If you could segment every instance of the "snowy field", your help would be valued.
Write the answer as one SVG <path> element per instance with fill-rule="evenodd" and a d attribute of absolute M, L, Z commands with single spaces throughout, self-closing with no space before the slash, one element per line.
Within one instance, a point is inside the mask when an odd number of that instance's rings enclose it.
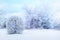
<path fill-rule="evenodd" d="M 9 34 L 11 35 L 7 34 L 6 29 L 0 29 L 0 40 L 60 40 L 60 31 L 56 30 L 51 30 L 53 29 L 49 30 L 51 29 L 41 29 L 43 30 L 35 29 L 25 30 L 24 29 L 23 34 Z"/>

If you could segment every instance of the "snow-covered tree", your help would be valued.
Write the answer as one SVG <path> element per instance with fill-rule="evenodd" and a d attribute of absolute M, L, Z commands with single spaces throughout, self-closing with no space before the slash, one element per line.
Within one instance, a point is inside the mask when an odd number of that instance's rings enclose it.
<path fill-rule="evenodd" d="M 23 29 L 23 22 L 21 18 L 17 16 L 12 16 L 9 18 L 8 19 L 6 24 L 7 32 L 10 34 L 19 33 L 17 34 L 22 33 Z"/>
<path fill-rule="evenodd" d="M 28 5 L 26 9 L 25 7 L 25 9 L 27 13 L 27 18 L 29 19 L 28 24 L 27 24 L 29 28 L 43 28 L 42 24 L 43 26 L 43 24 L 46 26 L 48 26 L 46 25 L 50 23 L 44 20 L 47 20 L 45 18 L 50 18 L 46 15 L 48 15 L 48 8 L 47 7 L 42 5 L 42 9 L 39 4 L 38 6 L 34 5 L 32 8 L 32 5 L 30 8 Z M 47 24 L 44 24 L 45 23 L 47 22 Z M 45 16 L 46 16 L 47 17 L 45 17 Z"/>

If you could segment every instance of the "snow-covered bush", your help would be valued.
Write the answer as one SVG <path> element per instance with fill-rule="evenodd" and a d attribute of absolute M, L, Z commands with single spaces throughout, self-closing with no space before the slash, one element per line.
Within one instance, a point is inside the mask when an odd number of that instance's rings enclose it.
<path fill-rule="evenodd" d="M 39 23 L 38 25 L 39 20 L 34 18 L 32 18 L 30 22 L 30 24 L 31 28 L 35 28 L 39 27 Z"/>
<path fill-rule="evenodd" d="M 0 29 L 6 28 L 6 17 L 5 19 L 4 15 L 0 15 Z"/>
<path fill-rule="evenodd" d="M 45 29 L 50 29 L 51 26 L 49 20 L 43 20 L 41 24 L 41 26 Z"/>
<path fill-rule="evenodd" d="M 60 30 L 60 24 L 59 24 L 53 27 L 55 28 L 53 29 Z"/>
<path fill-rule="evenodd" d="M 23 32 L 23 22 L 21 18 L 17 16 L 12 16 L 10 17 L 9 17 L 6 23 L 7 32 L 10 34 L 18 33 L 18 34 Z"/>
<path fill-rule="evenodd" d="M 34 16 L 33 14 L 32 16 L 30 15 L 29 14 L 26 20 L 26 28 L 29 29 L 39 28 L 43 28 L 41 26 L 41 22 L 42 22 L 41 18 L 36 15 Z"/>
<path fill-rule="evenodd" d="M 52 29 L 52 27 L 51 22 L 52 24 L 51 19 L 49 16 L 51 16 L 45 11 L 44 13 L 43 11 L 39 14 L 38 15 L 38 16 L 40 20 L 41 24 L 40 22 L 41 28 L 46 29 Z"/>
<path fill-rule="evenodd" d="M 33 17 L 30 22 L 30 27 L 33 28 L 41 28 L 41 20 L 38 19 L 40 18 Z"/>

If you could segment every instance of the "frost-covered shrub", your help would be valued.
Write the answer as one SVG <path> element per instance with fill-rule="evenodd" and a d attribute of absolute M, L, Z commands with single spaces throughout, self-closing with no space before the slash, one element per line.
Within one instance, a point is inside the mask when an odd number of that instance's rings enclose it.
<path fill-rule="evenodd" d="M 42 24 L 41 24 L 44 29 L 49 29 L 50 27 L 50 23 L 47 21 L 43 21 Z"/>
<path fill-rule="evenodd" d="M 42 21 L 41 26 L 45 29 L 50 29 L 51 28 L 51 24 L 49 18 L 47 19 L 46 18 L 42 19 Z"/>
<path fill-rule="evenodd" d="M 34 18 L 32 18 L 30 22 L 30 24 L 31 28 L 35 28 L 39 27 L 39 23 L 38 25 L 39 20 Z"/>
<path fill-rule="evenodd" d="M 41 28 L 41 22 L 42 22 L 40 17 L 35 16 L 31 15 L 33 16 L 28 15 L 31 17 L 27 17 L 26 24 L 26 29 L 30 29 L 37 28 Z"/>
<path fill-rule="evenodd" d="M 60 30 L 60 23 L 58 22 L 53 24 L 56 24 L 54 25 L 53 25 L 53 29 Z"/>
<path fill-rule="evenodd" d="M 22 33 L 23 29 L 23 22 L 21 18 L 17 16 L 12 16 L 9 18 L 8 19 L 6 24 L 7 32 L 10 34 L 19 33 L 17 34 Z"/>
<path fill-rule="evenodd" d="M 6 18 L 2 17 L 0 17 L 0 29 L 6 28 Z"/>
<path fill-rule="evenodd" d="M 31 19 L 30 23 L 30 27 L 33 28 L 40 28 L 41 26 L 41 20 L 38 20 L 40 19 L 35 17 Z"/>
<path fill-rule="evenodd" d="M 59 24 L 53 27 L 55 28 L 53 29 L 60 30 L 60 24 Z"/>

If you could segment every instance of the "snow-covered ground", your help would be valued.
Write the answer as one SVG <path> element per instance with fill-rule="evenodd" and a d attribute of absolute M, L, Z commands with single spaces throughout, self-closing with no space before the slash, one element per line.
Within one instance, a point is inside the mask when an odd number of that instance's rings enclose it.
<path fill-rule="evenodd" d="M 6 29 L 0 29 L 0 40 L 60 40 L 60 30 L 54 30 L 50 29 L 52 30 L 48 29 L 44 29 L 40 30 L 38 29 L 34 29 L 24 30 L 22 34 L 9 34 L 11 35 L 7 34 L 7 33 Z"/>

